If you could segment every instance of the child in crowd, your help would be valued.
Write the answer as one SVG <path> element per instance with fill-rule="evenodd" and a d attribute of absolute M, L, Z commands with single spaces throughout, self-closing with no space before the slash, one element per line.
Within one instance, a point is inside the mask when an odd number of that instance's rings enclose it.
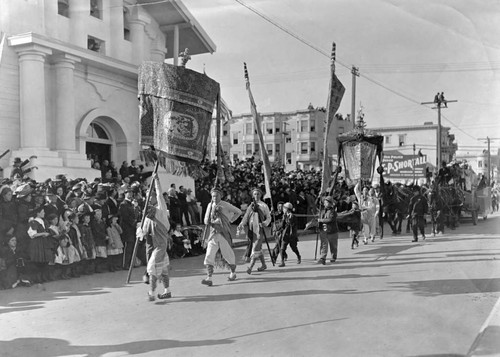
<path fill-rule="evenodd" d="M 87 274 L 93 274 L 95 270 L 95 263 L 96 255 L 95 244 L 93 235 L 92 230 L 90 225 L 92 212 L 88 211 L 84 211 L 80 213 L 81 223 L 77 226 L 81 234 L 81 241 L 84 249 L 86 253 L 86 261 L 84 265 L 84 269 Z"/>
<path fill-rule="evenodd" d="M 108 265 L 107 254 L 107 244 L 108 238 L 106 230 L 107 228 L 106 224 L 102 217 L 102 207 L 96 203 L 92 207 L 94 214 L 91 224 L 92 234 L 94 238 L 96 254 L 96 258 L 95 273 L 103 273 Z"/>
<path fill-rule="evenodd" d="M 121 270 L 122 268 L 123 244 L 121 239 L 122 229 L 118 223 L 118 217 L 115 215 L 111 215 L 107 220 L 107 225 L 106 232 L 109 239 L 107 249 L 109 270 L 112 271 Z"/>
<path fill-rule="evenodd" d="M 173 241 L 172 250 L 172 254 L 174 258 L 177 257 L 185 257 L 188 252 L 184 244 L 185 239 L 184 235 L 181 231 L 181 224 L 177 223 L 173 225 L 175 226 L 174 230 L 171 232 L 171 236 Z"/>

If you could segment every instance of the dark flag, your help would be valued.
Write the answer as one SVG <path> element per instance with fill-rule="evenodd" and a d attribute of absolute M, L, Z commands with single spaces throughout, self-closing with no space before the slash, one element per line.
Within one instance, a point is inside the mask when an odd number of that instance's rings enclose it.
<path fill-rule="evenodd" d="M 322 178 L 321 185 L 320 194 L 324 193 L 327 189 L 332 175 L 331 159 L 329 156 L 327 145 L 329 138 L 331 124 L 339 107 L 345 91 L 345 88 L 335 74 L 335 56 L 336 46 L 333 42 L 331 57 L 331 75 L 329 91 L 329 96 L 327 102 L 327 112 L 325 118 L 325 130 L 323 148 Z"/>

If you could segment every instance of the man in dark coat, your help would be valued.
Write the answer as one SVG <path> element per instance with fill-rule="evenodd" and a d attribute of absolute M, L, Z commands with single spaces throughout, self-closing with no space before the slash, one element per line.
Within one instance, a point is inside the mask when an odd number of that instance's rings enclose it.
<path fill-rule="evenodd" d="M 283 207 L 284 214 L 283 215 L 283 221 L 281 229 L 282 244 L 281 245 L 281 264 L 279 264 L 279 267 L 285 267 L 285 254 L 287 246 L 290 245 L 292 251 L 296 254 L 297 258 L 297 264 L 301 264 L 301 256 L 297 246 L 298 241 L 297 226 L 297 219 L 292 212 L 293 206 L 290 202 L 286 202 Z"/>
<path fill-rule="evenodd" d="M 179 192 L 177 193 L 177 197 L 179 202 L 180 216 L 180 222 L 182 225 L 182 217 L 183 219 L 183 216 L 187 226 L 191 225 L 190 221 L 188 207 L 186 191 L 183 185 L 179 187 Z"/>
<path fill-rule="evenodd" d="M 419 229 L 425 241 L 425 215 L 427 212 L 428 204 L 426 199 L 421 193 L 419 186 L 413 186 L 413 196 L 410 200 L 409 207 L 409 214 L 408 218 L 412 217 L 411 218 L 412 222 L 413 234 L 413 238 L 412 242 L 418 242 L 418 231 Z"/>
<path fill-rule="evenodd" d="M 124 270 L 127 270 L 132 261 L 132 256 L 135 242 L 136 238 L 136 227 L 137 219 L 136 210 L 132 201 L 134 193 L 131 187 L 125 189 L 125 198 L 120 205 L 118 214 L 119 216 L 119 222 L 123 232 L 122 235 L 122 240 L 124 244 L 125 248 L 125 261 Z"/>

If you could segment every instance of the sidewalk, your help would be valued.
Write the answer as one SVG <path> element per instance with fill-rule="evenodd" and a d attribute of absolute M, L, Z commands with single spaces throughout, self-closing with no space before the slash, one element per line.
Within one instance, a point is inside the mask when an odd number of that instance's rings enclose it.
<path fill-rule="evenodd" d="M 468 357 L 483 356 L 500 356 L 500 297 L 489 315 L 478 334 L 467 355 Z"/>

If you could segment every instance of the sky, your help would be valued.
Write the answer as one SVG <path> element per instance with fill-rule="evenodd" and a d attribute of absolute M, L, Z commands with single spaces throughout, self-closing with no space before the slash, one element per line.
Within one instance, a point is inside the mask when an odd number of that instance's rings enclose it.
<path fill-rule="evenodd" d="M 252 90 L 259 112 L 288 112 L 307 108 L 310 102 L 314 107 L 326 107 L 330 75 L 330 55 L 332 42 L 336 43 L 336 74 L 346 89 L 339 111 L 344 116 L 351 113 L 352 83 L 351 66 L 359 67 L 360 76 L 356 78 L 356 111 L 362 106 L 368 127 L 419 125 L 430 121 L 437 123 L 437 111 L 421 102 L 432 102 L 437 92 L 443 92 L 447 100 L 458 100 L 442 110 L 442 125 L 451 128 L 451 133 L 455 135 L 460 154 L 475 153 L 487 148 L 482 138 L 499 138 L 490 142 L 493 150 L 500 146 L 500 0 L 240 0 L 297 37 L 301 38 L 305 44 L 250 10 L 235 0 L 182 0 L 217 46 L 215 53 L 194 56 L 188 64 L 189 68 L 203 72 L 220 83 L 222 96 L 234 114 L 249 113 L 250 109 L 243 74 L 243 62 L 247 63 Z"/>

